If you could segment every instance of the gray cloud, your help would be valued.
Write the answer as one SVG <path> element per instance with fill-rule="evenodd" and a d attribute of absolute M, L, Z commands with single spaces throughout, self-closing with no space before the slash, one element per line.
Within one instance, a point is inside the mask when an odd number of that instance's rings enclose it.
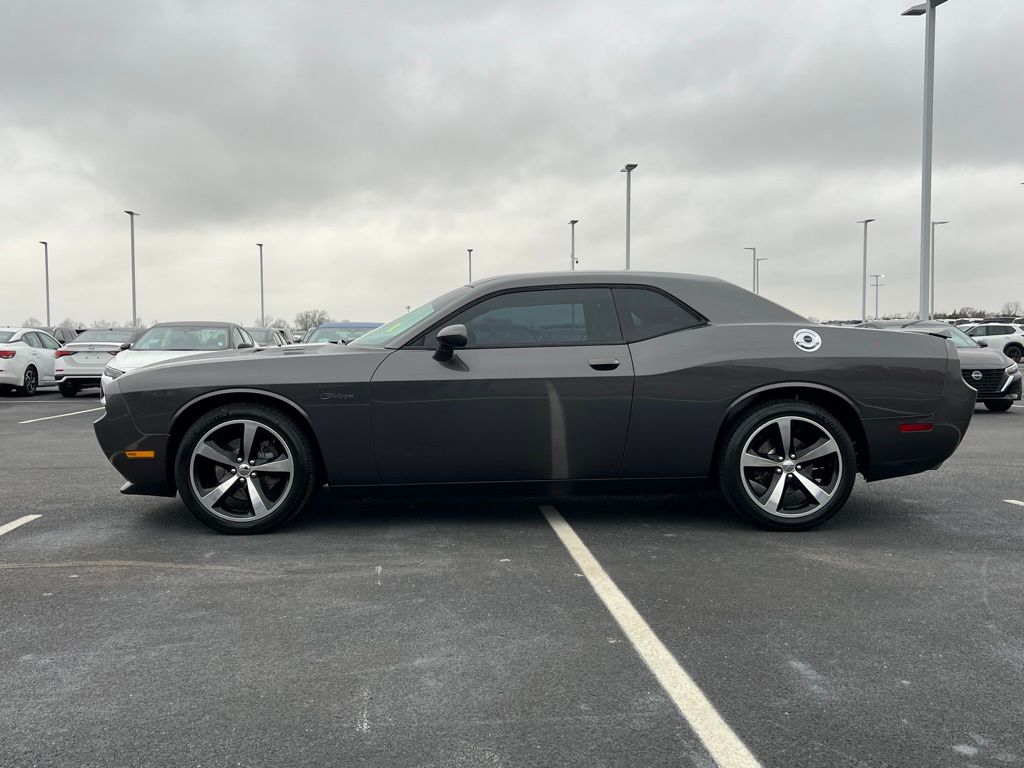
<path fill-rule="evenodd" d="M 148 320 L 183 314 L 253 318 L 253 242 L 267 241 L 275 315 L 321 305 L 340 316 L 386 317 L 464 278 L 464 247 L 478 248 L 478 274 L 565 267 L 568 217 L 580 218 L 579 253 L 589 266 L 614 269 L 622 263 L 622 162 L 635 160 L 634 260 L 639 267 L 710 272 L 748 284 L 745 245 L 757 245 L 767 257 L 762 285 L 773 298 L 817 316 L 851 316 L 859 309 L 859 217 L 873 216 L 872 258 L 887 277 L 886 309 L 915 307 L 923 22 L 898 16 L 907 3 L 733 2 L 528 3 L 396 2 L 383 3 L 7 3 L 0 11 L 0 169 L 8 187 L 0 193 L 0 246 L 14 290 L 0 309 L 0 322 L 41 314 L 37 239 L 54 242 L 56 314 L 88 319 L 126 315 L 126 206 L 140 210 L 140 305 Z M 1019 144 L 1024 131 L 1024 58 L 1016 42 L 1024 26 L 1024 10 L 1016 0 L 952 1 L 939 10 L 935 215 L 955 221 L 940 234 L 946 275 L 956 272 L 956 286 L 943 281 L 939 301 L 997 305 L 1024 296 L 1024 278 L 998 276 L 1019 251 L 1024 169 Z"/>

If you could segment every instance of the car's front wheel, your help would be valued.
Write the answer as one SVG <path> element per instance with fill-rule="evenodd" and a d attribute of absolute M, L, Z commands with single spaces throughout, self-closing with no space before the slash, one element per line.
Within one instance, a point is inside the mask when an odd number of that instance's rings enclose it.
<path fill-rule="evenodd" d="M 217 408 L 198 419 L 185 433 L 176 456 L 175 475 L 178 490 L 187 507 L 203 523 L 225 533 L 253 533 L 266 531 L 283 524 L 299 512 L 309 499 L 315 480 L 315 461 L 311 441 L 294 418 L 275 408 L 254 404 L 242 404 Z"/>
<path fill-rule="evenodd" d="M 1004 412 L 1009 410 L 1012 406 L 1013 402 L 1010 400 L 998 400 L 994 401 L 985 401 L 985 405 L 988 410 L 995 412 Z"/>
<path fill-rule="evenodd" d="M 853 487 L 856 469 L 855 451 L 851 438 L 841 423 L 825 409 L 811 403 L 790 401 L 774 401 L 757 406 L 731 426 L 725 437 L 719 459 L 718 474 L 721 490 L 732 506 L 747 518 L 763 526 L 780 530 L 804 530 L 817 526 L 837 513 L 844 505 Z"/>
<path fill-rule="evenodd" d="M 1015 362 L 1020 363 L 1024 354 L 1024 349 L 1020 345 L 1012 344 L 1005 348 L 1004 352 L 1009 358 Z"/>

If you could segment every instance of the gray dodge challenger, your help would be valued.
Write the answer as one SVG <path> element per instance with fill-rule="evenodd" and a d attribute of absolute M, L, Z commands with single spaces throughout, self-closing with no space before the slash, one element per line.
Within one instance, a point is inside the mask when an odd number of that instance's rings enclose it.
<path fill-rule="evenodd" d="M 846 503 L 857 473 L 872 481 L 936 469 L 954 452 L 969 426 L 977 392 L 964 382 L 954 345 L 940 337 L 816 325 L 789 310 L 720 279 L 691 275 L 630 272 L 578 272 L 498 277 L 459 287 L 346 345 L 321 345 L 214 352 L 157 364 L 117 377 L 105 387 L 105 413 L 94 425 L 99 444 L 126 481 L 122 493 L 173 496 L 176 492 L 197 519 L 223 532 L 264 532 L 294 517 L 321 485 L 348 495 L 398 488 L 417 494 L 435 488 L 556 495 L 640 488 L 670 490 L 713 481 L 734 509 L 762 526 L 786 530 L 808 529 L 830 518 Z"/>

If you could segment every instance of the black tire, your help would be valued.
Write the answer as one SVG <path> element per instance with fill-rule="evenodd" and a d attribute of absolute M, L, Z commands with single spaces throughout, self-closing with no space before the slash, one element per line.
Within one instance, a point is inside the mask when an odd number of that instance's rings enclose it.
<path fill-rule="evenodd" d="M 316 462 L 310 438 L 294 418 L 279 409 L 254 403 L 241 404 L 219 407 L 205 414 L 189 427 L 182 439 L 175 460 L 174 471 L 178 492 L 187 507 L 198 520 L 219 531 L 232 534 L 261 533 L 282 526 L 302 510 L 308 501 L 315 485 Z M 224 492 L 223 508 L 212 511 L 200 500 L 193 482 L 193 454 L 200 441 L 212 434 L 218 439 L 220 434 L 233 428 L 236 422 L 254 422 L 265 430 L 261 433 L 274 445 L 280 440 L 283 455 L 290 456 L 293 466 L 290 483 L 285 485 L 282 493 L 272 500 L 276 508 L 258 519 L 247 519 L 231 505 L 244 505 L 248 497 L 241 487 Z M 213 462 L 214 472 L 219 469 L 226 485 L 233 479 L 241 480 L 242 464 L 238 465 L 238 475 L 234 469 L 226 470 L 219 462 Z M 252 468 L 254 479 L 260 465 L 254 461 Z M 200 462 L 195 468 L 197 473 L 204 468 Z M 258 482 L 267 483 L 267 473 Z M 213 479 L 212 483 L 220 483 L 221 479 Z M 257 514 L 251 503 L 252 514 Z"/>
<path fill-rule="evenodd" d="M 31 365 L 26 368 L 22 385 L 16 388 L 18 392 L 21 396 L 28 397 L 33 396 L 36 392 L 38 388 L 38 374 L 34 366 Z"/>
<path fill-rule="evenodd" d="M 1020 363 L 1022 358 L 1024 355 L 1024 348 L 1015 344 L 1011 344 L 1004 349 L 1004 353 L 1015 362 Z"/>
<path fill-rule="evenodd" d="M 828 520 L 844 506 L 853 488 L 856 472 L 856 455 L 852 440 L 840 421 L 824 408 L 811 403 L 788 400 L 777 400 L 760 404 L 743 413 L 726 428 L 717 465 L 719 487 L 733 508 L 744 517 L 760 526 L 776 530 L 796 531 L 810 529 Z M 781 456 L 782 421 L 789 424 L 789 456 Z M 812 451 L 829 451 L 820 458 L 812 458 L 806 466 L 798 464 L 801 454 L 813 456 Z M 808 488 L 825 500 L 816 501 Z M 775 512 L 769 510 L 774 502 Z"/>
<path fill-rule="evenodd" d="M 58 388 L 61 395 L 66 398 L 72 398 L 76 396 L 80 390 L 79 384 L 68 381 L 63 381 L 58 384 Z"/>
<path fill-rule="evenodd" d="M 1010 400 L 998 400 L 996 401 L 985 401 L 984 404 L 987 409 L 994 412 L 1004 412 L 1011 409 L 1013 402 Z"/>

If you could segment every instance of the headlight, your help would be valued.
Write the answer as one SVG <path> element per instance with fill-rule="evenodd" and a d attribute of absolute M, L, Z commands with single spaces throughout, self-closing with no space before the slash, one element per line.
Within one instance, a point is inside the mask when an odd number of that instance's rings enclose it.
<path fill-rule="evenodd" d="M 115 379 L 122 375 L 124 372 L 116 368 L 111 365 L 107 365 L 104 369 L 104 375 L 112 379 Z"/>
<path fill-rule="evenodd" d="M 1004 373 L 1008 375 L 1012 375 L 1017 373 L 1019 371 L 1020 367 L 1018 363 L 1013 363 L 1004 369 Z"/>

